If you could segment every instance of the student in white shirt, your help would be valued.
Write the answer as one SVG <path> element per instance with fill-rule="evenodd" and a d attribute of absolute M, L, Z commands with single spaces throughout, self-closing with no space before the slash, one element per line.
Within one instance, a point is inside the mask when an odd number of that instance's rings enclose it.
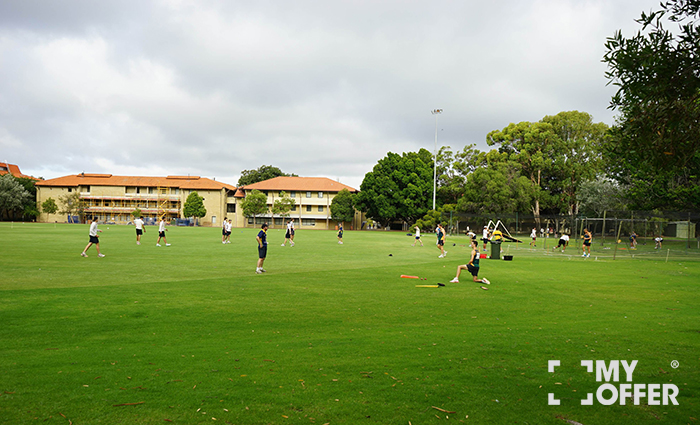
<path fill-rule="evenodd" d="M 140 218 L 142 217 L 136 217 L 134 221 L 135 228 L 136 232 L 136 237 L 137 245 L 140 245 L 141 236 L 145 230 L 144 225 L 144 221 Z"/>
<path fill-rule="evenodd" d="M 81 254 L 84 258 L 89 256 L 85 253 L 94 243 L 98 253 L 98 257 L 105 257 L 105 255 L 100 252 L 99 239 L 97 233 L 102 231 L 98 229 L 98 225 L 97 224 L 98 218 L 94 217 L 90 226 L 89 235 L 89 242 Z"/>
<path fill-rule="evenodd" d="M 169 229 L 166 229 L 165 221 L 164 217 L 162 217 L 159 224 L 159 235 L 156 246 L 161 247 L 160 242 L 162 238 L 164 242 L 166 247 L 171 245 L 172 244 L 168 244 L 166 239 L 165 232 Z"/>

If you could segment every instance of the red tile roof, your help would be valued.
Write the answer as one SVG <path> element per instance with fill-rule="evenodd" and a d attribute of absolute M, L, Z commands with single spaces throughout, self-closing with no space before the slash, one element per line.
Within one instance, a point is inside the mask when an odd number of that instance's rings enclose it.
<path fill-rule="evenodd" d="M 10 174 L 18 178 L 26 178 L 39 181 L 38 179 L 32 176 L 26 175 L 22 173 L 17 165 L 3 162 L 0 162 L 0 175 Z"/>
<path fill-rule="evenodd" d="M 254 190 L 252 189 L 274 191 L 278 190 L 291 191 L 312 191 L 337 192 L 346 189 L 353 193 L 358 191 L 351 187 L 325 177 L 276 177 L 271 179 L 244 186 L 243 189 L 248 190 Z"/>
<path fill-rule="evenodd" d="M 197 176 L 176 176 L 158 177 L 136 176 L 116 176 L 109 174 L 96 174 L 82 173 L 77 175 L 71 175 L 42 181 L 37 183 L 36 186 L 57 187 L 100 186 L 120 186 L 151 187 L 169 187 L 185 189 L 216 190 L 226 189 L 235 191 L 237 187 L 210 179 Z"/>

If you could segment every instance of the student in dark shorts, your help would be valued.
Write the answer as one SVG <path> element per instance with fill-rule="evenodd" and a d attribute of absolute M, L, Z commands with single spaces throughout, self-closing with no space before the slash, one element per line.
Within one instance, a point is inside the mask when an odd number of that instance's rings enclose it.
<path fill-rule="evenodd" d="M 266 271 L 263 267 L 264 260 L 266 259 L 267 249 L 267 237 L 266 232 L 268 228 L 268 224 L 264 223 L 261 227 L 261 229 L 256 237 L 258 244 L 258 250 L 259 258 L 257 264 L 256 273 L 259 274 L 266 272 Z"/>
<path fill-rule="evenodd" d="M 445 236 L 445 231 L 442 225 L 443 224 L 438 223 L 436 231 L 437 235 L 437 247 L 441 252 L 440 256 L 437 258 L 443 258 L 445 257 L 447 253 L 448 252 L 444 250 Z"/>
<path fill-rule="evenodd" d="M 592 235 L 590 231 L 586 228 L 585 230 L 584 228 L 584 235 L 582 236 L 583 240 L 583 253 L 582 257 L 590 257 L 590 249 L 592 241 Z"/>
<path fill-rule="evenodd" d="M 100 252 L 99 239 L 97 233 L 102 231 L 97 228 L 98 224 L 97 225 L 98 218 L 94 217 L 90 226 L 89 235 L 89 242 L 81 254 L 84 257 L 88 257 L 86 252 L 93 244 L 96 246 L 98 257 L 104 257 L 105 255 Z"/>
<path fill-rule="evenodd" d="M 339 244 L 343 244 L 343 226 L 341 222 L 338 227 L 338 235 L 337 233 L 338 242 Z"/>
<path fill-rule="evenodd" d="M 456 276 L 450 283 L 459 283 L 459 277 L 462 271 L 463 270 L 467 270 L 472 274 L 474 282 L 481 283 L 490 284 L 489 280 L 485 278 L 479 279 L 478 276 L 480 266 L 479 265 L 480 256 L 478 248 L 478 243 L 476 239 L 472 239 L 471 244 L 472 250 L 470 259 L 468 264 L 458 266 Z M 488 288 L 481 286 L 481 289 L 487 290 Z"/>
<path fill-rule="evenodd" d="M 224 219 L 222 225 L 222 244 L 224 244 L 226 243 L 227 235 L 227 229 L 226 231 L 227 225 L 227 217 L 224 217 Z"/>
<path fill-rule="evenodd" d="M 565 252 L 565 250 L 569 242 L 569 236 L 563 233 L 562 232 L 558 243 L 558 245 L 552 250 L 555 250 L 561 248 L 561 253 Z"/>

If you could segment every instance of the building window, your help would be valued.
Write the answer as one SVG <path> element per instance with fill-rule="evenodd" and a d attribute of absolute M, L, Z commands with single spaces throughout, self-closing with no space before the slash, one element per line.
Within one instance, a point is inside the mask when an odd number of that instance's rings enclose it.
<path fill-rule="evenodd" d="M 283 225 L 283 219 L 281 218 L 274 218 L 274 224 L 275 226 L 279 226 Z"/>
<path fill-rule="evenodd" d="M 312 196 L 312 192 L 308 191 L 306 193 L 306 198 L 311 198 Z"/>
<path fill-rule="evenodd" d="M 72 192 L 72 188 L 68 188 L 68 192 L 71 193 Z"/>
<path fill-rule="evenodd" d="M 295 191 L 291 191 L 290 193 L 290 197 L 293 198 L 297 197 L 296 196 L 296 192 Z"/>
<path fill-rule="evenodd" d="M 316 220 L 312 219 L 302 219 L 302 226 L 315 226 L 316 222 Z"/>
<path fill-rule="evenodd" d="M 306 211 L 309 212 L 313 211 L 312 210 L 312 206 L 311 205 L 307 205 L 306 207 Z"/>
<path fill-rule="evenodd" d="M 230 213 L 235 213 L 236 211 L 236 204 L 234 203 L 232 204 L 227 204 L 227 212 Z"/>
<path fill-rule="evenodd" d="M 324 192 L 320 191 L 318 193 L 318 198 L 323 198 L 323 193 Z"/>
<path fill-rule="evenodd" d="M 318 212 L 322 212 L 324 211 L 324 207 L 322 206 L 318 206 Z"/>
<path fill-rule="evenodd" d="M 297 208 L 295 204 L 293 207 L 292 205 L 291 211 L 296 211 Z"/>

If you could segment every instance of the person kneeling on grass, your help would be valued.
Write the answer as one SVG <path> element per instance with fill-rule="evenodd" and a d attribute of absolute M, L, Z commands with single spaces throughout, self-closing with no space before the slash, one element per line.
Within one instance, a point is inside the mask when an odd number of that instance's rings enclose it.
<path fill-rule="evenodd" d="M 479 268 L 479 264 L 480 256 L 478 248 L 478 244 L 476 239 L 472 239 L 471 244 L 472 250 L 470 260 L 468 264 L 458 266 L 456 276 L 450 283 L 459 283 L 459 277 L 462 271 L 463 270 L 467 270 L 471 273 L 473 277 L 473 281 L 479 283 L 484 283 L 488 285 L 491 283 L 486 278 L 478 279 Z M 481 289 L 487 290 L 488 288 L 480 286 Z"/>

